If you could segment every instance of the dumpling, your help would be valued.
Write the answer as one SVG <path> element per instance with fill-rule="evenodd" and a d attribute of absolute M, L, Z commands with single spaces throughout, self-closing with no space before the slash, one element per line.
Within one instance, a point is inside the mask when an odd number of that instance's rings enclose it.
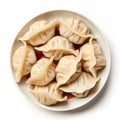
<path fill-rule="evenodd" d="M 49 23 L 48 21 L 44 20 L 38 21 L 32 24 L 29 29 L 23 36 L 18 39 L 24 41 L 25 41 L 29 44 L 33 46 L 37 46 L 45 43 L 52 37 L 55 35 L 55 28 L 58 23 L 58 20 L 56 19 L 54 20 Z"/>
<path fill-rule="evenodd" d="M 20 82 L 21 78 L 26 75 L 30 73 L 32 67 L 36 62 L 37 59 L 36 58 L 35 52 L 33 48 L 25 43 L 23 43 L 25 44 L 16 49 L 15 53 L 13 55 L 12 62 L 13 68 L 14 68 L 16 73 L 15 78 L 16 76 L 16 82 Z"/>
<path fill-rule="evenodd" d="M 61 86 L 62 85 L 67 84 L 73 81 L 80 75 L 81 71 L 81 66 L 82 68 L 81 63 L 81 55 L 80 55 L 77 57 L 76 57 L 72 55 L 68 55 L 70 56 L 65 56 L 61 58 L 57 66 L 55 72 L 56 70 L 56 75 L 57 87 Z"/>
<path fill-rule="evenodd" d="M 85 35 L 89 34 L 90 32 L 87 26 L 79 19 L 72 17 L 69 18 L 65 21 L 70 27 L 71 28 L 77 32 Z"/>
<path fill-rule="evenodd" d="M 46 85 L 50 82 L 55 78 L 55 70 L 56 66 L 53 62 L 53 56 L 51 59 L 45 58 L 43 58 L 37 61 L 37 63 L 32 67 L 30 75 L 32 76 L 28 79 L 27 83 L 35 85 L 39 85 L 42 86 Z"/>
<path fill-rule="evenodd" d="M 63 92 L 57 89 L 56 88 L 56 82 L 52 82 L 50 83 L 46 86 L 38 86 L 30 85 L 30 90 L 36 97 L 39 102 L 46 105 L 52 105 L 57 103 L 58 102 L 66 101 L 67 100 L 67 96 L 63 96 Z"/>
<path fill-rule="evenodd" d="M 97 75 L 97 71 L 101 69 L 105 66 L 105 59 L 96 40 L 95 39 L 91 37 L 91 38 L 88 43 L 84 44 L 81 48 L 82 58 L 83 63 L 83 67 L 86 72 L 90 72 L 95 78 Z"/>
<path fill-rule="evenodd" d="M 68 38 L 69 40 L 75 44 L 83 44 L 86 40 L 92 36 L 92 35 L 89 34 L 89 30 L 85 24 L 80 20 L 78 19 L 74 19 L 76 18 L 72 17 L 64 21 L 62 20 L 60 20 L 59 24 L 60 22 L 59 29 L 60 35 L 61 35 Z"/>
<path fill-rule="evenodd" d="M 36 50 L 41 51 L 42 51 L 45 56 L 49 58 L 53 56 L 54 56 L 54 60 L 59 60 L 62 56 L 67 55 L 74 54 L 72 55 L 77 55 L 77 53 L 75 52 L 73 44 L 67 39 L 61 36 L 56 36 L 54 37 L 48 41 L 45 45 L 39 47 L 35 47 Z"/>
<path fill-rule="evenodd" d="M 85 97 L 88 95 L 90 88 L 91 90 L 94 86 L 95 88 L 96 83 L 98 82 L 100 78 L 98 77 L 99 78 L 94 78 L 93 76 L 88 73 L 84 72 L 82 72 L 78 78 L 74 81 L 70 83 L 67 85 L 61 86 L 59 89 L 63 91 L 68 93 L 72 93 L 74 96 L 79 97 Z"/>

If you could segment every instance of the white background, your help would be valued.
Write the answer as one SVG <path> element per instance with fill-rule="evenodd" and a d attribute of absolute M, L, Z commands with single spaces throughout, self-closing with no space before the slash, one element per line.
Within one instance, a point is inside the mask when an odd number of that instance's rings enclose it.
<path fill-rule="evenodd" d="M 90 119 L 88 120 L 115 119 L 120 119 L 120 114 L 119 110 L 120 106 L 120 68 L 120 39 L 120 5 L 119 0 L 61 0 L 22 0 L 0 0 L 0 57 L 0 71 L 1 75 L 0 80 L 0 120 L 6 120 L 11 119 L 20 120 L 24 119 L 31 120 L 41 120 L 39 119 L 48 120 L 59 120 L 63 119 L 75 120 L 79 119 L 83 120 Z M 111 70 L 109 78 L 107 83 L 102 91 L 96 99 L 95 99 L 89 104 L 85 107 L 73 111 L 65 112 L 54 112 L 39 108 L 28 100 L 26 96 L 24 96 L 16 84 L 12 77 L 10 69 L 10 50 L 12 46 L 13 41 L 16 35 L 24 24 L 28 22 L 32 18 L 44 12 L 51 10 L 55 10 L 56 9 L 65 9 L 73 11 L 80 13 L 84 15 L 93 21 L 101 30 L 104 34 L 110 46 L 112 63 L 111 64 Z"/>

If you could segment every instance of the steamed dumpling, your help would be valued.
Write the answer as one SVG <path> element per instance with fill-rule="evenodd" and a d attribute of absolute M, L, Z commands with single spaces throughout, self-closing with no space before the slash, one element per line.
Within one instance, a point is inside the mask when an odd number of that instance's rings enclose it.
<path fill-rule="evenodd" d="M 15 69 L 16 75 L 15 73 L 16 81 L 19 82 L 20 82 L 21 78 L 26 75 L 29 74 L 33 65 L 33 63 L 34 65 L 36 61 L 36 57 L 34 49 L 30 46 L 24 43 L 24 45 L 19 47 L 19 49 L 18 47 L 13 55 L 12 62 L 13 68 Z"/>
<path fill-rule="evenodd" d="M 29 44 L 33 46 L 37 46 L 45 43 L 52 37 L 55 35 L 55 28 L 58 22 L 58 20 L 56 19 L 54 20 L 49 23 L 48 21 L 44 20 L 38 21 L 32 24 L 29 29 L 24 35 L 25 36 L 20 37 L 19 40 L 25 41 Z"/>
<path fill-rule="evenodd" d="M 30 88 L 30 89 L 32 92 L 36 97 L 39 102 L 46 105 L 52 105 L 57 103 L 58 102 L 66 101 L 67 99 L 67 98 L 65 95 L 63 98 L 63 92 L 57 89 L 56 88 L 56 82 L 52 82 L 50 83 L 46 86 L 35 86 L 31 85 Z"/>
<path fill-rule="evenodd" d="M 59 60 L 62 56 L 67 55 L 74 54 L 72 55 L 77 55 L 77 53 L 75 52 L 73 44 L 67 39 L 61 36 L 56 36 L 54 37 L 48 41 L 45 45 L 39 47 L 35 47 L 36 50 L 41 51 L 42 51 L 45 56 L 49 58 L 53 56 L 54 56 L 54 60 Z"/>
<path fill-rule="evenodd" d="M 84 97 L 88 95 L 90 89 L 91 89 L 96 86 L 97 80 L 98 82 L 100 78 L 95 78 L 91 75 L 89 73 L 83 72 L 82 72 L 78 78 L 74 81 L 67 85 L 65 85 L 59 88 L 61 90 L 68 93 L 72 93 L 74 96 L 79 97 Z"/>
<path fill-rule="evenodd" d="M 68 55 L 70 56 L 65 56 L 61 58 L 57 66 L 55 72 L 56 70 L 56 77 L 57 85 L 58 87 L 62 85 L 67 84 L 73 81 L 80 75 L 81 71 L 81 55 L 80 55 L 77 57 L 76 57 L 72 55 Z"/>
<path fill-rule="evenodd" d="M 76 18 L 72 17 L 64 21 L 62 20 L 60 20 L 59 31 L 60 31 L 60 35 L 61 35 L 68 38 L 69 40 L 75 44 L 83 44 L 91 35 L 89 34 L 89 30 L 85 24 L 80 20 L 78 19 L 74 19 Z"/>
<path fill-rule="evenodd" d="M 82 58 L 83 63 L 83 67 L 86 72 L 90 72 L 95 78 L 97 75 L 97 71 L 101 69 L 105 66 L 105 59 L 96 40 L 92 38 L 91 38 L 88 43 L 84 44 L 81 48 Z"/>
<path fill-rule="evenodd" d="M 35 85 L 39 85 L 42 86 L 46 85 L 50 82 L 55 78 L 55 70 L 56 66 L 53 62 L 53 56 L 51 59 L 45 58 L 43 58 L 38 61 L 37 62 L 32 68 L 31 71 L 31 76 L 28 80 L 27 83 Z"/>
<path fill-rule="evenodd" d="M 82 34 L 86 34 L 85 35 L 90 33 L 90 32 L 87 26 L 79 19 L 72 17 L 69 18 L 65 21 L 69 26 L 71 28 L 77 32 Z"/>

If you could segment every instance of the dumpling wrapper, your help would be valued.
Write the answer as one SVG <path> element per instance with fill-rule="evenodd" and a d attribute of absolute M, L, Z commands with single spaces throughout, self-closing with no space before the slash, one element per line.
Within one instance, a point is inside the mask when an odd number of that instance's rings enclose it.
<path fill-rule="evenodd" d="M 36 62 L 37 61 L 34 49 L 30 46 L 25 43 L 23 43 L 25 44 L 16 49 L 15 53 L 13 55 L 12 61 L 13 69 L 14 67 L 16 74 L 15 72 L 16 82 L 20 82 L 21 78 L 26 75 L 30 73 L 32 67 Z"/>
<path fill-rule="evenodd" d="M 87 26 L 79 19 L 74 17 L 71 17 L 65 20 L 66 24 L 70 26 L 70 28 L 79 33 L 86 35 L 90 33 L 90 32 Z"/>
<path fill-rule="evenodd" d="M 81 93 L 77 93 L 73 92 L 72 95 L 74 95 L 76 97 L 81 97 L 79 98 L 87 97 L 90 91 L 91 90 L 86 90 L 85 92 Z"/>
<path fill-rule="evenodd" d="M 84 72 L 82 72 L 78 78 L 74 81 L 72 82 L 67 85 L 61 86 L 59 89 L 63 91 L 68 93 L 72 93 L 74 96 L 79 97 L 84 97 L 88 95 L 90 89 L 94 88 L 96 84 L 100 79 L 98 76 L 98 78 L 94 78 L 93 76 L 88 73 Z"/>
<path fill-rule="evenodd" d="M 53 56 L 51 59 L 45 58 L 43 58 L 37 61 L 37 63 L 33 66 L 31 70 L 30 77 L 27 82 L 29 84 L 37 85 L 44 86 L 51 82 L 55 77 L 55 70 L 56 66 L 53 62 Z"/>
<path fill-rule="evenodd" d="M 96 40 L 95 39 L 91 37 L 91 38 L 88 43 L 84 44 L 81 48 L 82 59 L 83 63 L 83 67 L 86 72 L 90 72 L 95 78 L 97 75 L 97 71 L 101 69 L 105 66 L 105 59 Z"/>
<path fill-rule="evenodd" d="M 39 102 L 46 105 L 51 105 L 55 104 L 59 102 L 66 101 L 67 100 L 67 96 L 63 96 L 63 92 L 57 89 L 56 88 L 56 82 L 52 82 L 50 83 L 46 86 L 38 86 L 30 85 L 30 90 L 36 97 Z"/>
<path fill-rule="evenodd" d="M 61 35 L 67 38 L 72 42 L 75 44 L 83 44 L 86 40 L 92 36 L 93 35 L 89 34 L 89 30 L 85 24 L 80 20 L 78 19 L 74 19 L 76 18 L 72 17 L 64 21 L 63 20 L 59 20 L 59 27 L 60 35 Z"/>
<path fill-rule="evenodd" d="M 62 85 L 67 84 L 73 81 L 80 75 L 82 67 L 81 62 L 81 54 L 79 54 L 78 57 L 76 57 L 72 55 L 62 57 L 59 62 L 57 66 L 55 72 L 56 70 L 56 75 L 57 87 L 61 86 Z"/>
<path fill-rule="evenodd" d="M 44 20 L 38 21 L 32 24 L 29 29 L 22 37 L 18 38 L 19 40 L 24 41 L 25 41 L 29 44 L 33 46 L 37 46 L 45 43 L 51 38 L 55 35 L 55 28 L 58 23 L 58 21 L 59 20 L 55 19 L 49 23 L 47 22 L 49 21 Z"/>
<path fill-rule="evenodd" d="M 62 56 L 67 55 L 72 55 L 70 54 L 75 55 L 77 55 L 77 53 L 74 49 L 74 47 L 72 43 L 67 39 L 61 36 L 56 36 L 52 38 L 44 45 L 39 47 L 35 47 L 36 50 L 41 51 L 42 51 L 45 56 L 49 58 L 53 56 L 54 56 L 54 60 L 59 60 Z"/>

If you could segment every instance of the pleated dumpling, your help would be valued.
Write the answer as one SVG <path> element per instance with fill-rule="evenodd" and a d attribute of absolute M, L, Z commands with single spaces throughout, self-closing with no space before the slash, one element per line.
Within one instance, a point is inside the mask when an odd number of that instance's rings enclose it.
<path fill-rule="evenodd" d="M 91 38 L 88 43 L 84 44 L 81 48 L 82 58 L 83 64 L 83 68 L 86 72 L 90 72 L 95 78 L 97 75 L 97 71 L 101 69 L 105 66 L 105 59 L 96 40 L 95 39 L 91 37 Z"/>
<path fill-rule="evenodd" d="M 29 44 L 33 46 L 37 46 L 45 43 L 52 37 L 55 35 L 55 28 L 58 22 L 58 20 L 56 19 L 54 20 L 49 23 L 48 21 L 44 20 L 38 21 L 32 24 L 29 29 L 23 36 L 18 39 L 24 41 L 25 41 Z"/>
<path fill-rule="evenodd" d="M 42 51 L 45 56 L 49 58 L 53 56 L 54 56 L 54 60 L 59 60 L 62 56 L 67 55 L 74 54 L 72 55 L 77 55 L 77 53 L 75 52 L 73 44 L 67 39 L 61 36 L 56 36 L 52 38 L 44 45 L 39 47 L 35 47 L 36 50 L 41 51 Z"/>
<path fill-rule="evenodd" d="M 50 82 L 55 78 L 55 70 L 56 66 L 53 62 L 53 56 L 51 59 L 45 58 L 43 58 L 37 61 L 37 63 L 32 67 L 30 75 L 31 75 L 27 82 L 28 83 L 30 84 L 43 86 L 46 85 Z"/>
<path fill-rule="evenodd" d="M 63 91 L 68 93 L 72 93 L 74 96 L 79 97 L 86 97 L 88 94 L 90 89 L 91 89 L 96 86 L 97 80 L 98 82 L 100 78 L 95 78 L 91 75 L 89 73 L 83 72 L 82 72 L 78 78 L 74 81 L 67 85 L 61 86 L 59 89 Z"/>
<path fill-rule="evenodd" d="M 59 31 L 60 31 L 60 35 L 61 35 L 68 38 L 69 40 L 75 44 L 83 44 L 91 35 L 89 34 L 89 30 L 87 26 L 80 20 L 73 17 L 70 18 L 64 21 L 62 20 L 60 20 Z"/>
<path fill-rule="evenodd" d="M 68 55 L 70 56 L 65 56 L 61 58 L 57 66 L 55 72 L 56 70 L 56 75 L 57 87 L 61 86 L 62 85 L 67 84 L 73 81 L 80 75 L 82 66 L 81 65 L 81 55 L 80 55 L 77 57 L 76 57 L 72 55 Z"/>
<path fill-rule="evenodd" d="M 69 18 L 65 21 L 70 27 L 71 28 L 77 32 L 82 34 L 86 34 L 85 35 L 90 33 L 89 29 L 88 28 L 80 19 L 72 17 Z"/>
<path fill-rule="evenodd" d="M 63 96 L 63 92 L 57 89 L 56 88 L 56 82 L 52 82 L 47 85 L 45 86 L 38 86 L 30 85 L 30 89 L 32 92 L 36 97 L 39 102 L 46 105 L 52 105 L 57 103 L 58 102 L 66 101 L 67 100 L 67 96 Z"/>
<path fill-rule="evenodd" d="M 37 59 L 36 58 L 35 52 L 33 48 L 25 43 L 23 43 L 25 44 L 16 49 L 15 53 L 13 54 L 12 63 L 14 70 L 15 68 L 16 75 L 15 73 L 16 81 L 19 82 L 20 82 L 21 78 L 26 75 L 30 73 L 32 67 L 35 63 Z"/>

